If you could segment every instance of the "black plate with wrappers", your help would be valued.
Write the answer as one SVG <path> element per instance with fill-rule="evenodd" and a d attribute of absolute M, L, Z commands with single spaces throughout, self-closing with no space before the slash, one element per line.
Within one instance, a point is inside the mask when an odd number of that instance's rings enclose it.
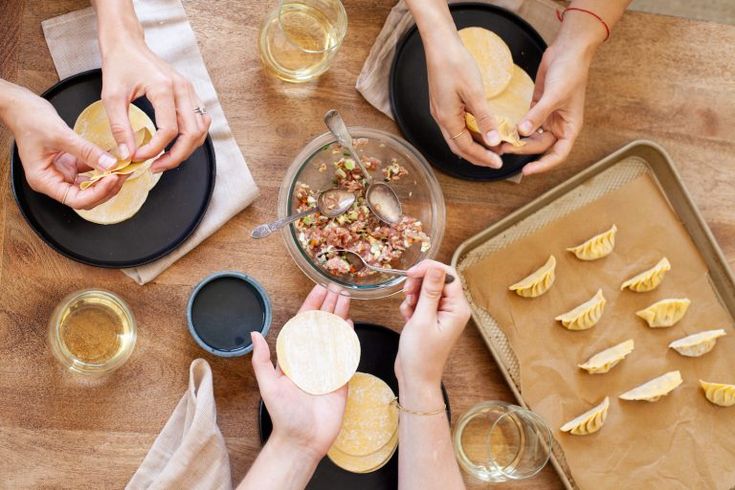
<path fill-rule="evenodd" d="M 354 328 L 361 344 L 361 357 L 357 371 L 371 374 L 378 377 L 387 383 L 396 395 L 398 394 L 398 383 L 394 371 L 394 365 L 399 345 L 399 334 L 383 326 L 361 323 L 357 323 Z M 331 490 L 338 489 L 361 490 L 395 490 L 398 485 L 398 448 L 389 461 L 381 468 L 373 472 L 361 474 L 349 472 L 337 466 L 326 456 L 319 463 L 311 480 L 306 488 L 312 490 Z M 265 444 L 272 431 L 272 422 L 267 410 L 261 400 L 259 408 L 259 424 L 261 441 Z M 447 417 L 451 418 L 447 392 L 442 384 L 442 390 L 447 409 Z"/>
<path fill-rule="evenodd" d="M 173 251 L 191 235 L 200 223 L 208 206 L 215 184 L 215 155 L 211 139 L 209 135 L 204 144 L 176 169 L 164 172 L 158 184 L 151 190 L 145 203 L 136 215 L 121 223 L 110 225 L 99 225 L 84 220 L 71 209 L 48 197 L 32 190 L 27 182 L 17 149 L 13 147 L 11 180 L 16 201 L 25 219 L 42 240 L 58 252 L 74 260 L 95 266 L 112 268 L 135 267 L 158 259 Z M 72 128 L 80 113 L 91 103 L 100 99 L 102 79 L 100 70 L 92 70 L 62 80 L 41 95 L 51 102 L 63 120 Z M 147 99 L 142 98 L 133 102 L 155 121 L 153 108 Z"/>
<path fill-rule="evenodd" d="M 423 45 L 418 31 L 414 25 L 398 43 L 391 71 L 389 84 L 391 108 L 396 122 L 407 140 L 417 147 L 431 164 L 450 175 L 463 179 L 487 181 L 506 178 L 520 171 L 524 165 L 534 160 L 536 155 L 503 155 L 503 165 L 501 169 L 493 169 L 474 165 L 452 154 L 430 112 L 427 71 Z M 449 6 L 457 29 L 474 26 L 483 27 L 493 31 L 507 43 L 512 54 L 514 63 L 524 69 L 534 80 L 547 44 L 534 28 L 514 13 L 493 5 L 476 3 L 461 3 Z"/>

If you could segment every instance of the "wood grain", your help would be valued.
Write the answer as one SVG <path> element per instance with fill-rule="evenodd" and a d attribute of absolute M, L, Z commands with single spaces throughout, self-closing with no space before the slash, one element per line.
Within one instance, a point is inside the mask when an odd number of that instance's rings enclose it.
<path fill-rule="evenodd" d="M 253 276 L 265 286 L 274 303 L 274 328 L 268 342 L 273 346 L 278 328 L 295 312 L 311 285 L 289 258 L 279 238 L 256 243 L 246 236 L 252 227 L 275 216 L 276 195 L 285 169 L 307 141 L 324 131 L 320 115 L 336 106 L 348 120 L 397 133 L 394 123 L 369 106 L 353 88 L 358 72 L 393 2 L 360 0 L 345 2 L 351 26 L 333 69 L 316 83 L 292 86 L 267 77 L 259 64 L 256 43 L 259 24 L 271 2 L 189 0 L 185 5 L 205 60 L 238 143 L 262 191 L 260 199 L 151 284 L 139 288 L 119 272 L 92 268 L 66 260 L 46 247 L 23 221 L 7 186 L 9 134 L 0 134 L 3 210 L 0 235 L 0 473 L 3 487 L 115 488 L 123 486 L 136 469 L 186 387 L 189 363 L 202 356 L 212 364 L 220 425 L 230 451 L 234 482 L 241 479 L 258 453 L 257 408 L 259 396 L 248 358 L 227 360 L 208 355 L 197 347 L 186 331 L 184 308 L 192 287 L 205 275 L 216 270 L 239 269 Z M 730 260 L 735 260 L 735 219 L 730 206 L 735 197 L 734 145 L 731 129 L 735 124 L 735 68 L 732 62 L 735 27 L 629 12 L 596 58 L 590 76 L 585 127 L 570 159 L 560 170 L 516 184 L 464 182 L 439 174 L 447 202 L 447 230 L 439 258 L 447 261 L 461 242 L 632 139 L 652 138 L 669 149 L 688 187 Z M 137 348 L 129 363 L 106 381 L 92 383 L 62 372 L 52 359 L 45 341 L 46 323 L 53 307 L 66 293 L 85 287 L 102 287 L 119 293 L 131 304 L 140 326 Z M 41 20 L 87 5 L 81 0 L 5 2 L 0 7 L 0 26 L 15 26 L 0 38 L 0 61 L 13 67 L 3 75 L 39 93 L 57 80 L 40 28 Z M 474 325 L 467 326 L 444 373 L 455 418 L 474 404 L 487 399 L 513 400 Z M 353 317 L 401 329 L 397 298 L 353 306 Z M 543 489 L 561 487 L 551 466 L 532 480 L 507 486 Z"/>

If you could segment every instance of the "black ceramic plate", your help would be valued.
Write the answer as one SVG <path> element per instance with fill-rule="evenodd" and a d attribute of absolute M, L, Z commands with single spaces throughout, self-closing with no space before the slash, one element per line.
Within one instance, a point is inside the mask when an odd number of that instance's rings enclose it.
<path fill-rule="evenodd" d="M 98 225 L 82 219 L 71 209 L 44 195 L 35 192 L 28 186 L 17 149 L 13 149 L 11 179 L 16 202 L 30 226 L 47 244 L 60 253 L 74 260 L 95 266 L 117 268 L 138 266 L 155 260 L 171 252 L 190 236 L 203 218 L 213 192 L 215 180 L 215 157 L 211 137 L 175 170 L 165 172 L 139 212 L 129 220 L 113 225 Z M 100 70 L 92 70 L 62 80 L 41 95 L 50 101 L 64 121 L 71 126 L 84 108 L 100 98 L 102 82 Z M 142 98 L 133 102 L 155 121 L 153 109 L 147 99 Z"/>
<path fill-rule="evenodd" d="M 535 159 L 533 155 L 521 156 L 503 155 L 503 168 L 497 170 L 476 166 L 454 155 L 450 150 L 430 113 L 426 62 L 422 42 L 417 29 L 413 26 L 399 42 L 392 66 L 389 85 L 391 106 L 394 117 L 404 136 L 436 167 L 453 176 L 465 179 L 482 181 L 502 179 L 520 171 L 524 165 Z M 492 30 L 507 43 L 512 53 L 514 62 L 522 68 L 534 79 L 538 69 L 546 44 L 539 34 L 525 21 L 510 11 L 488 4 L 462 3 L 449 6 L 458 29 L 474 26 L 479 26 Z"/>
<path fill-rule="evenodd" d="M 372 374 L 382 379 L 390 386 L 394 393 L 398 394 L 398 383 L 394 373 L 394 364 L 399 344 L 399 334 L 385 327 L 364 323 L 354 325 L 361 345 L 361 355 L 358 371 Z M 371 473 L 359 474 L 349 472 L 338 467 L 327 457 L 320 462 L 307 488 L 313 490 L 331 490 L 338 489 L 361 490 L 392 490 L 398 487 L 398 451 L 396 451 L 389 462 L 381 468 Z M 272 422 L 262 400 L 259 409 L 259 422 L 261 442 L 265 443 L 272 431 Z M 442 384 L 444 400 L 447 405 L 447 415 L 450 419 L 450 409 L 447 393 Z"/>

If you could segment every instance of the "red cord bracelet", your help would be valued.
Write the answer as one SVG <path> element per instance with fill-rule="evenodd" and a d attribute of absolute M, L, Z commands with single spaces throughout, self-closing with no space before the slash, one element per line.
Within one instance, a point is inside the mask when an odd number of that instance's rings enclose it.
<path fill-rule="evenodd" d="M 556 13 L 559 21 L 562 22 L 564 18 L 565 13 L 569 11 L 577 11 L 586 13 L 592 16 L 598 20 L 603 26 L 606 32 L 606 36 L 603 42 L 607 41 L 610 36 L 610 29 L 608 25 L 599 15 L 592 11 L 586 9 L 575 7 L 569 7 L 560 12 L 558 9 Z"/>

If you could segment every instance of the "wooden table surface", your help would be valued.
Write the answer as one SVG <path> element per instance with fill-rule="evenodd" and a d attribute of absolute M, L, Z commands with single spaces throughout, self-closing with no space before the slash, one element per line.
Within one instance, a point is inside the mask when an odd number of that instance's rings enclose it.
<path fill-rule="evenodd" d="M 267 77 L 259 64 L 256 43 L 259 22 L 273 2 L 191 0 L 184 3 L 208 68 L 236 138 L 262 193 L 256 202 L 153 282 L 141 288 L 119 272 L 83 266 L 60 256 L 40 241 L 21 217 L 8 185 L 10 134 L 0 132 L 0 254 L 0 487 L 122 487 L 134 472 L 185 389 L 190 361 L 202 356 L 212 365 L 220 427 L 229 448 L 234 482 L 240 481 L 260 449 L 256 413 L 259 397 L 249 358 L 228 360 L 212 357 L 197 347 L 186 330 L 184 307 L 193 285 L 210 272 L 232 268 L 250 274 L 266 287 L 274 303 L 274 329 L 268 340 L 273 346 L 279 326 L 295 312 L 311 285 L 287 256 L 280 238 L 256 243 L 248 238 L 249 229 L 275 215 L 277 193 L 286 166 L 307 141 L 324 131 L 320 116 L 329 108 L 338 107 L 348 120 L 397 133 L 396 125 L 367 104 L 353 88 L 358 72 L 394 0 L 347 0 L 350 30 L 333 69 L 316 83 L 292 86 Z M 735 27 L 629 12 L 596 58 L 590 74 L 584 129 L 568 162 L 553 173 L 525 180 L 522 184 L 465 182 L 438 174 L 447 200 L 447 227 L 439 258 L 448 262 L 459 243 L 631 140 L 648 137 L 662 144 L 670 151 L 687 185 L 731 263 L 735 258 L 735 215 L 730 207 L 735 200 L 735 143 L 731 132 L 735 124 Z M 131 304 L 139 323 L 139 340 L 130 363 L 103 382 L 90 382 L 61 371 L 46 345 L 46 323 L 55 304 L 68 292 L 87 287 L 102 287 L 119 293 Z M 86 6 L 84 0 L 28 1 L 0 2 L 0 75 L 40 93 L 57 80 L 40 27 L 41 20 Z M 475 327 L 470 324 L 455 348 L 444 375 L 455 417 L 483 399 L 513 400 Z M 381 323 L 400 331 L 399 298 L 369 303 L 354 303 L 353 318 Z M 536 478 L 510 486 L 544 489 L 562 487 L 550 465 Z"/>

